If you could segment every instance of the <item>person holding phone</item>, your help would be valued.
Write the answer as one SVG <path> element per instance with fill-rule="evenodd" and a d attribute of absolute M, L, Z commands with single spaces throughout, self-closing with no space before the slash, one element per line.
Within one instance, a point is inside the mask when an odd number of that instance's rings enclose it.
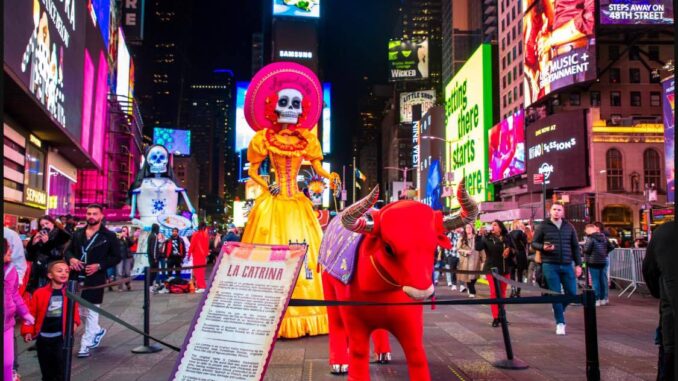
<path fill-rule="evenodd" d="M 51 262 L 64 259 L 64 250 L 72 235 L 66 231 L 60 221 L 49 215 L 46 215 L 39 218 L 38 223 L 40 230 L 32 236 L 27 245 L 26 252 L 26 260 L 32 261 L 30 278 L 27 284 L 27 291 L 31 293 L 35 290 L 49 283 L 47 276 L 47 267 Z"/>
<path fill-rule="evenodd" d="M 564 219 L 564 206 L 555 202 L 550 209 L 550 217 L 543 222 L 537 227 L 532 243 L 532 247 L 541 252 L 542 270 L 549 289 L 561 293 L 561 285 L 567 295 L 575 295 L 577 290 L 576 279 L 582 272 L 581 251 L 577 234 L 573 225 L 568 221 Z M 554 303 L 553 308 L 556 325 L 556 335 L 566 335 L 564 314 L 567 304 Z"/>

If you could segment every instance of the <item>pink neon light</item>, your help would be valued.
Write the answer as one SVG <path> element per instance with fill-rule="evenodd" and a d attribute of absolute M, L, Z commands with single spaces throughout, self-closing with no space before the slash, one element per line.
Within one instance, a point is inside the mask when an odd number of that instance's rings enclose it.
<path fill-rule="evenodd" d="M 107 102 L 108 86 L 107 82 L 108 66 L 106 58 L 103 52 L 100 52 L 96 82 L 96 90 L 93 132 L 92 147 L 91 151 L 94 161 L 101 166 L 103 157 L 104 138 L 105 130 L 107 126 Z"/>
<path fill-rule="evenodd" d="M 84 150 L 88 152 L 90 151 L 90 138 L 91 126 L 92 110 L 93 86 L 94 66 L 91 58 L 89 52 L 85 49 L 84 74 L 82 119 L 81 136 L 81 144 Z"/>

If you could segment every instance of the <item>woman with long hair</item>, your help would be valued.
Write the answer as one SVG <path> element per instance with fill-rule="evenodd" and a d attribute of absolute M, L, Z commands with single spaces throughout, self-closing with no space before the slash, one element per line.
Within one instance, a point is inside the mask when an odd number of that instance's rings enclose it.
<path fill-rule="evenodd" d="M 32 262 L 30 276 L 26 290 L 31 293 L 36 289 L 45 285 L 48 283 L 47 272 L 47 267 L 51 262 L 64 259 L 64 250 L 72 237 L 64 228 L 60 221 L 49 215 L 45 215 L 38 219 L 39 230 L 32 236 L 28 243 L 26 250 L 26 260 Z"/>
<path fill-rule="evenodd" d="M 459 270 L 468 271 L 479 271 L 481 263 L 479 253 L 476 249 L 475 245 L 476 239 L 476 233 L 474 227 L 470 224 L 466 224 L 457 245 L 457 250 L 460 259 L 458 267 Z M 470 298 L 476 298 L 476 293 L 475 284 L 478 278 L 478 275 L 472 274 L 457 274 L 458 281 L 465 282 L 468 290 L 468 294 Z"/>
<path fill-rule="evenodd" d="M 491 230 L 480 242 L 481 247 L 477 250 L 484 250 L 485 254 L 485 262 L 482 270 L 486 272 L 496 268 L 500 276 L 508 277 L 511 269 L 513 259 L 516 250 L 508 231 L 503 222 L 499 220 L 494 220 L 491 225 Z M 495 289 L 495 279 L 491 276 L 487 276 L 490 293 L 491 298 L 505 298 L 507 284 L 500 281 L 500 295 L 497 295 Z M 492 327 L 498 327 L 501 322 L 499 318 L 499 310 L 497 304 L 491 304 L 491 310 L 493 318 Z"/>

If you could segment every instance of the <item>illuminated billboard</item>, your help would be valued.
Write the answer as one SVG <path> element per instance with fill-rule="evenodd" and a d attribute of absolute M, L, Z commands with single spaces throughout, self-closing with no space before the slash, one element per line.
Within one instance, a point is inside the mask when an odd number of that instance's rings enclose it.
<path fill-rule="evenodd" d="M 413 80 L 425 79 L 429 77 L 429 59 L 428 38 L 421 41 L 411 40 L 391 40 L 388 44 L 389 79 L 390 81 Z"/>
<path fill-rule="evenodd" d="M 490 181 L 494 182 L 503 180 L 526 172 L 525 157 L 524 112 L 522 109 L 511 116 L 503 120 L 492 128 L 488 134 L 489 158 Z"/>
<path fill-rule="evenodd" d="M 663 111 L 665 146 L 665 167 L 667 182 L 667 203 L 675 203 L 675 114 L 675 78 L 673 75 L 662 81 L 663 97 Z"/>
<path fill-rule="evenodd" d="M 595 79 L 596 75 L 595 2 L 591 0 L 557 1 L 549 0 L 523 0 L 523 7 L 526 11 L 523 16 L 524 80 L 524 103 L 526 107 L 543 98 L 552 92 L 574 84 Z"/>
<path fill-rule="evenodd" d="M 183 156 L 191 155 L 191 130 L 184 130 L 167 128 L 155 127 L 153 134 L 153 144 L 163 145 L 171 154 Z"/>
<path fill-rule="evenodd" d="M 108 48 L 109 40 L 109 24 L 111 8 L 110 0 L 88 0 L 88 5 L 90 16 L 92 20 L 98 28 L 104 42 L 105 47 Z"/>
<path fill-rule="evenodd" d="M 672 0 L 600 0 L 600 5 L 599 12 L 601 25 L 611 25 L 626 24 L 645 25 L 660 24 L 669 25 L 674 23 L 674 12 Z"/>
<path fill-rule="evenodd" d="M 552 189 L 587 186 L 588 173 L 587 162 L 587 144 L 585 132 L 587 128 L 587 120 L 583 111 L 579 110 L 551 115 L 530 124 L 526 128 L 527 162 L 528 188 L 532 191 L 540 190 L 542 185 L 535 185 L 532 180 L 535 174 L 540 174 L 544 176 L 544 180 L 547 189 Z"/>
<path fill-rule="evenodd" d="M 3 27 L 4 65 L 6 72 L 23 87 L 45 111 L 55 123 L 69 132 L 76 141 L 80 140 L 81 132 L 81 111 L 83 76 L 83 62 L 85 39 L 86 6 L 84 2 L 76 1 L 46 1 L 5 0 L 4 5 L 4 23 Z"/>
<path fill-rule="evenodd" d="M 238 151 L 248 148 L 249 143 L 255 133 L 249 126 L 244 115 L 244 104 L 246 92 L 250 82 L 236 82 L 236 125 L 235 150 Z"/>
<path fill-rule="evenodd" d="M 323 154 L 327 154 L 331 152 L 331 85 L 328 83 L 323 83 L 323 102 L 324 102 L 322 114 L 322 146 Z"/>
<path fill-rule="evenodd" d="M 447 152 L 446 171 L 454 174 L 454 182 L 466 178 L 466 186 L 469 193 L 477 202 L 493 200 L 493 187 L 489 180 L 487 146 L 486 136 L 488 130 L 493 126 L 493 102 L 492 45 L 483 43 L 472 55 L 447 85 L 445 89 L 445 134 L 448 141 Z M 449 207 L 456 208 L 460 205 L 455 197 Z"/>
<path fill-rule="evenodd" d="M 131 59 L 122 30 L 120 28 L 118 32 L 117 67 L 117 73 L 116 88 L 115 92 L 120 102 L 129 102 L 128 98 L 130 97 L 130 71 Z"/>
<path fill-rule="evenodd" d="M 295 17 L 320 18 L 320 0 L 273 0 L 273 15 L 277 17 L 284 17 L 286 16 Z"/>
<path fill-rule="evenodd" d="M 436 97 L 435 90 L 426 90 L 422 91 L 406 92 L 400 94 L 400 123 L 412 123 L 412 107 L 416 105 L 421 105 L 421 115 L 425 114 L 436 102 Z"/>

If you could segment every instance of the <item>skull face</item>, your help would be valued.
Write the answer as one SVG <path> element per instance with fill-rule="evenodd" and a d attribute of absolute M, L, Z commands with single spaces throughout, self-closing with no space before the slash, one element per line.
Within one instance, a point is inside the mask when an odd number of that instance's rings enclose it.
<path fill-rule="evenodd" d="M 162 174 L 167 173 L 168 169 L 169 159 L 169 154 L 166 148 L 162 146 L 157 145 L 150 148 L 146 156 L 146 160 L 149 166 L 150 172 L 154 174 Z"/>
<path fill-rule="evenodd" d="M 275 110 L 278 117 L 278 123 L 283 124 L 297 124 L 299 117 L 303 111 L 302 104 L 303 96 L 298 90 L 292 89 L 283 89 L 278 92 L 278 101 Z"/>

